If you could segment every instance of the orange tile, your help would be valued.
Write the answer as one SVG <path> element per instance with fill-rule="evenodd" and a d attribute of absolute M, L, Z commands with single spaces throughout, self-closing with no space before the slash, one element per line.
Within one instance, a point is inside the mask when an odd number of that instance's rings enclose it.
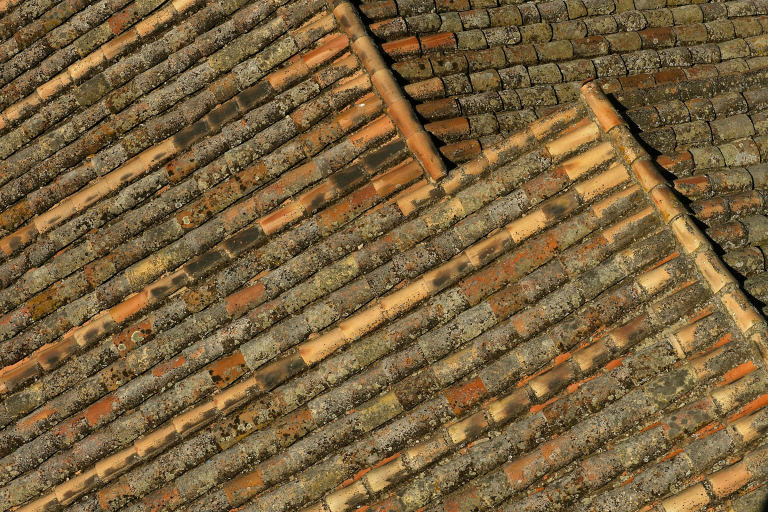
<path fill-rule="evenodd" d="M 406 142 L 408 146 L 413 152 L 424 168 L 427 173 L 432 179 L 437 180 L 441 178 L 447 174 L 447 169 L 440 155 L 437 151 L 428 134 L 424 131 L 419 131 L 407 138 Z"/>
<path fill-rule="evenodd" d="M 709 503 L 709 497 L 706 490 L 703 485 L 700 483 L 686 489 L 678 494 L 669 498 L 662 500 L 662 504 L 666 512 L 690 512 L 699 510 Z"/>
<path fill-rule="evenodd" d="M 606 162 L 613 158 L 615 154 L 613 147 L 610 142 L 604 142 L 587 151 L 565 161 L 561 165 L 570 179 L 574 181 Z"/>
<path fill-rule="evenodd" d="M 381 116 L 364 127 L 349 137 L 350 142 L 357 148 L 361 149 L 366 147 L 374 141 L 394 133 L 395 129 L 393 122 L 388 116 Z"/>
<path fill-rule="evenodd" d="M 606 171 L 601 173 L 594 177 L 576 185 L 574 188 L 579 194 L 583 201 L 587 202 L 604 193 L 614 188 L 630 178 L 624 165 L 619 162 Z"/>
<path fill-rule="evenodd" d="M 341 130 L 346 131 L 350 130 L 360 125 L 360 123 L 374 115 L 382 110 L 384 105 L 382 101 L 378 98 L 372 98 L 364 102 L 355 104 L 342 112 L 336 117 L 336 121 L 341 129 Z"/>
<path fill-rule="evenodd" d="M 90 322 L 89 322 L 78 328 L 73 331 L 72 335 L 80 347 L 85 347 L 92 346 L 103 336 L 114 330 L 117 326 L 109 310 L 94 317 Z"/>
<path fill-rule="evenodd" d="M 37 92 L 39 96 L 43 101 L 47 101 L 60 91 L 67 87 L 72 83 L 72 78 L 67 71 L 61 73 L 52 79 L 37 88 Z"/>
<path fill-rule="evenodd" d="M 68 71 L 73 80 L 77 80 L 83 77 L 91 70 L 98 66 L 106 60 L 106 58 L 102 49 L 98 48 L 82 60 L 77 61 L 74 65 L 69 66 Z"/>
<path fill-rule="evenodd" d="M 584 126 L 562 136 L 547 144 L 546 147 L 549 153 L 552 157 L 557 157 L 572 152 L 582 146 L 598 139 L 600 135 L 599 129 L 595 123 L 590 122 Z"/>
<path fill-rule="evenodd" d="M 178 439 L 178 435 L 173 424 L 169 424 L 134 442 L 137 453 L 140 457 L 144 457 L 167 447 Z"/>
<path fill-rule="evenodd" d="M 112 190 L 118 190 L 127 182 L 139 175 L 144 173 L 147 169 L 144 162 L 140 159 L 139 155 L 131 159 L 113 171 L 107 174 L 104 178 L 107 182 Z"/>
<path fill-rule="evenodd" d="M 676 237 L 686 251 L 689 253 L 696 251 L 705 241 L 705 237 L 698 228 L 692 221 L 689 216 L 685 215 L 679 217 L 670 224 Z"/>
<path fill-rule="evenodd" d="M 102 48 L 103 53 L 106 60 L 112 60 L 121 53 L 129 46 L 139 39 L 139 35 L 136 30 L 132 29 L 104 44 Z M 137 24 L 137 29 L 139 28 Z"/>
<path fill-rule="evenodd" d="M 333 229 L 344 224 L 350 220 L 352 216 L 361 211 L 371 208 L 374 204 L 378 202 L 379 197 L 373 185 L 369 184 L 355 191 L 342 200 L 330 206 L 315 216 L 316 220 L 322 229 L 329 230 Z"/>
<path fill-rule="evenodd" d="M 36 351 L 36 357 L 39 363 L 44 370 L 49 371 L 58 365 L 58 363 L 68 358 L 76 353 L 78 346 L 73 336 L 69 336 L 57 342 L 47 344 Z"/>
<path fill-rule="evenodd" d="M 377 192 L 381 197 L 385 197 L 396 191 L 401 189 L 422 175 L 422 170 L 417 161 L 411 159 L 399 165 L 382 175 L 371 181 Z"/>
<path fill-rule="evenodd" d="M 199 0 L 172 0 L 172 5 L 178 13 L 182 13 L 190 9 L 196 5 Z"/>
<path fill-rule="evenodd" d="M 666 185 L 662 185 L 655 188 L 650 192 L 651 198 L 664 219 L 665 223 L 668 223 L 678 216 L 686 213 L 685 209 L 677 198 L 675 197 L 673 192 Z"/>
<path fill-rule="evenodd" d="M 253 285 L 237 292 L 227 297 L 225 301 L 227 312 L 232 316 L 240 315 L 268 300 L 264 285 L 259 281 Z"/>
<path fill-rule="evenodd" d="M 260 388 L 257 382 L 252 377 L 231 387 L 213 396 L 213 402 L 220 411 L 227 413 L 235 407 L 240 404 L 255 393 L 259 392 Z"/>
<path fill-rule="evenodd" d="M 735 284 L 736 280 L 730 273 L 717 255 L 711 251 L 703 251 L 696 256 L 695 261 L 696 265 L 712 289 L 713 293 L 718 293 L 724 287 L 730 284 Z"/>
<path fill-rule="evenodd" d="M 669 273 L 667 264 L 661 266 L 646 272 L 638 276 L 635 281 L 642 291 L 644 296 L 649 297 L 657 293 L 672 280 L 672 275 Z"/>
<path fill-rule="evenodd" d="M 432 78 L 423 81 L 409 84 L 404 87 L 404 92 L 414 100 L 421 101 L 428 99 L 436 98 L 445 96 L 445 86 L 443 82 L 440 78 Z"/>
<path fill-rule="evenodd" d="M 408 310 L 416 304 L 430 295 L 428 287 L 421 277 L 411 284 L 401 289 L 382 298 L 380 302 L 383 310 L 389 319 L 394 319 L 403 312 Z"/>
<path fill-rule="evenodd" d="M 662 155 L 657 158 L 656 162 L 668 171 L 679 165 L 692 160 L 692 157 L 691 153 L 687 151 L 683 151 L 674 155 Z"/>
<path fill-rule="evenodd" d="M 16 388 L 23 383 L 35 377 L 41 372 L 41 368 L 39 365 L 36 357 L 33 356 L 27 359 L 26 358 L 15 364 L 5 368 L 2 374 L 3 380 L 6 385 L 12 385 Z"/>
<path fill-rule="evenodd" d="M 230 384 L 235 381 L 246 372 L 248 368 L 241 352 L 238 350 L 232 354 L 217 361 L 208 367 L 208 371 L 213 381 L 220 389 L 226 387 Z"/>
<path fill-rule="evenodd" d="M 519 242 L 529 237 L 546 226 L 547 222 L 546 215 L 542 209 L 536 209 L 524 216 L 506 226 L 507 230 L 515 242 Z"/>
<path fill-rule="evenodd" d="M 170 23 L 178 12 L 174 5 L 166 5 L 135 25 L 135 30 L 141 38 L 145 38 Z"/>
<path fill-rule="evenodd" d="M 156 377 L 162 377 L 173 370 L 182 367 L 187 362 L 186 357 L 182 354 L 179 355 L 156 366 L 152 370 L 152 374 Z"/>
<path fill-rule="evenodd" d="M 467 382 L 453 386 L 444 392 L 445 396 L 454 412 L 457 417 L 461 416 L 466 410 L 470 408 L 484 397 L 487 393 L 487 389 L 480 378 L 477 377 Z"/>
<path fill-rule="evenodd" d="M 503 252 L 506 242 L 512 238 L 507 230 L 502 230 L 487 238 L 480 241 L 466 249 L 466 253 L 472 265 L 476 268 L 482 268 L 492 257 L 497 256 Z"/>
<path fill-rule="evenodd" d="M 381 70 L 387 70 L 388 66 L 383 59 L 375 43 L 370 36 L 366 35 L 357 39 L 352 43 L 352 47 L 355 53 L 359 58 L 368 74 L 372 75 Z"/>
<path fill-rule="evenodd" d="M 97 473 L 95 469 L 91 469 L 80 474 L 56 486 L 55 489 L 56 498 L 61 504 L 66 505 L 76 500 L 79 496 L 93 488 L 99 483 Z"/>
<path fill-rule="evenodd" d="M 48 512 L 53 510 L 57 510 L 60 506 L 57 498 L 55 492 L 52 492 L 28 504 L 15 509 L 15 512 Z"/>
<path fill-rule="evenodd" d="M 247 473 L 227 482 L 223 487 L 230 505 L 236 506 L 242 503 L 245 498 L 252 496 L 251 488 L 257 491 L 263 489 L 262 471 L 258 468 L 255 470 Z"/>
<path fill-rule="evenodd" d="M 267 80 L 274 90 L 279 92 L 286 89 L 309 74 L 310 69 L 304 61 L 299 61 L 274 72 L 267 76 Z"/>
<path fill-rule="evenodd" d="M 435 34 L 427 35 L 421 37 L 421 47 L 424 52 L 448 52 L 456 50 L 457 43 L 455 35 L 451 32 L 444 32 Z"/>
<path fill-rule="evenodd" d="M 46 212 L 32 219 L 32 220 L 37 232 L 41 234 L 50 230 L 75 214 L 77 211 L 71 199 L 67 198 L 57 206 L 52 208 Z"/>
<path fill-rule="evenodd" d="M 6 255 L 10 255 L 17 249 L 33 240 L 37 236 L 38 232 L 37 228 L 33 222 L 32 222 L 8 236 L 0 239 L 0 248 Z"/>
<path fill-rule="evenodd" d="M 726 351 L 726 347 L 719 347 L 712 350 L 690 360 L 690 363 L 693 367 L 700 381 L 704 382 L 704 381 L 715 376 L 714 370 L 710 367 L 709 362 L 716 359 Z"/>
<path fill-rule="evenodd" d="M 335 351 L 348 343 L 347 339 L 345 338 L 341 329 L 337 328 L 329 332 L 299 345 L 299 353 L 306 364 L 310 366 L 324 359 Z"/>
<path fill-rule="evenodd" d="M 624 120 L 616 111 L 604 95 L 599 85 L 594 82 L 590 82 L 582 87 L 582 93 L 587 103 L 595 115 L 603 131 L 607 133 L 614 127 L 620 124 L 627 124 Z"/>
<path fill-rule="evenodd" d="M 115 409 L 119 406 L 119 401 L 117 397 L 113 395 L 109 395 L 85 409 L 85 418 L 88 424 L 92 427 L 97 426 L 103 418 L 108 417 L 112 412 Z"/>
<path fill-rule="evenodd" d="M 142 310 L 148 305 L 148 295 L 143 291 L 133 295 L 112 308 L 111 308 L 110 312 L 115 322 L 119 324 L 122 323 Z"/>
<path fill-rule="evenodd" d="M 469 120 L 465 117 L 459 117 L 446 120 L 429 123 L 424 126 L 425 130 L 441 140 L 460 139 L 468 137 L 470 134 Z"/>
<path fill-rule="evenodd" d="M 165 159 L 169 158 L 178 153 L 179 149 L 174 145 L 172 138 L 170 138 L 141 152 L 138 156 L 144 167 L 144 171 L 149 171 Z M 131 179 L 139 174 L 131 175 L 130 179 L 125 172 L 120 175 L 121 180 Z"/>
<path fill-rule="evenodd" d="M 481 153 L 482 149 L 478 139 L 469 139 L 439 147 L 439 150 L 445 158 L 454 163 L 460 163 L 475 157 Z"/>
<path fill-rule="evenodd" d="M 69 197 L 73 205 L 77 211 L 81 211 L 94 204 L 111 193 L 112 191 L 106 180 L 97 180 L 86 187 Z"/>
<path fill-rule="evenodd" d="M 26 110 L 36 108 L 42 101 L 41 96 L 36 91 L 7 108 L 4 114 L 6 119 L 10 122 L 20 120 Z"/>
<path fill-rule="evenodd" d="M 265 234 L 270 235 L 278 231 L 288 224 L 302 217 L 304 213 L 304 209 L 299 201 L 293 201 L 282 207 L 273 213 L 259 220 L 259 222 Z"/>
<path fill-rule="evenodd" d="M 423 280 L 430 294 L 434 294 L 452 284 L 464 274 L 473 269 L 472 263 L 466 253 L 464 251 L 452 259 L 433 270 L 426 272 L 423 276 Z"/>
<path fill-rule="evenodd" d="M 391 104 L 388 111 L 395 124 L 405 138 L 409 137 L 415 133 L 423 130 L 421 123 L 419 122 L 414 113 L 409 102 L 405 99 L 402 99 Z"/>
<path fill-rule="evenodd" d="M 336 36 L 328 39 L 319 47 L 304 54 L 302 58 L 305 64 L 310 70 L 318 67 L 327 62 L 340 53 L 349 46 L 349 40 L 347 36 L 342 34 Z"/>
<path fill-rule="evenodd" d="M 179 434 L 185 434 L 201 426 L 216 417 L 218 410 L 213 402 L 214 401 L 210 401 L 194 408 L 189 411 L 174 418 L 172 422 L 174 427 Z"/>
<path fill-rule="evenodd" d="M 764 321 L 761 315 L 755 309 L 740 290 L 736 290 L 722 296 L 722 299 L 728 311 L 734 319 L 740 330 L 745 333 L 754 325 L 759 324 Z"/>
<path fill-rule="evenodd" d="M 744 463 L 737 463 L 714 473 L 707 478 L 711 486 L 714 493 L 720 498 L 724 498 L 732 494 L 748 483 L 752 476 Z"/>
<path fill-rule="evenodd" d="M 404 477 L 409 473 L 399 453 L 385 459 L 378 464 L 368 473 L 365 480 L 373 492 L 377 493 L 392 485 Z"/>
<path fill-rule="evenodd" d="M 461 420 L 447 428 L 448 434 L 452 442 L 456 445 L 470 441 L 482 434 L 487 429 L 488 424 L 482 411 L 478 411 L 470 416 Z"/>
<path fill-rule="evenodd" d="M 648 159 L 641 158 L 634 162 L 631 167 L 633 172 L 640 182 L 641 185 L 646 192 L 650 191 L 660 184 L 666 183 L 666 181 L 656 168 L 652 161 Z"/>
<path fill-rule="evenodd" d="M 712 191 L 711 190 L 709 179 L 706 175 L 695 175 L 674 180 L 674 188 L 679 192 L 686 196 L 695 195 L 705 195 Z"/>
<path fill-rule="evenodd" d="M 757 368 L 752 361 L 747 361 L 732 369 L 727 372 L 723 375 L 722 380 L 718 385 L 725 385 L 733 382 L 739 379 L 757 369 Z"/>
<path fill-rule="evenodd" d="M 565 108 L 559 108 L 553 113 L 537 120 L 531 123 L 529 128 L 534 137 L 538 140 L 542 140 L 548 137 L 554 133 L 558 126 L 576 121 L 580 114 L 580 109 L 576 106 L 572 106 Z"/>
<path fill-rule="evenodd" d="M 339 327 L 345 339 L 350 342 L 358 339 L 373 330 L 386 321 L 386 316 L 383 310 L 379 304 L 375 304 L 356 314 L 340 322 Z"/>
<path fill-rule="evenodd" d="M 381 49 L 390 56 L 396 59 L 407 56 L 411 56 L 420 54 L 421 48 L 419 40 L 416 36 L 410 37 L 394 41 L 386 42 L 381 45 Z"/>
<path fill-rule="evenodd" d="M 349 37 L 351 41 L 354 41 L 366 34 L 365 28 L 357 14 L 356 9 L 350 4 L 345 2 L 341 2 L 333 9 L 333 13 Z"/>
<path fill-rule="evenodd" d="M 314 43 L 319 43 L 323 45 L 328 41 L 337 37 L 340 34 L 335 34 L 338 22 L 333 13 L 321 14 L 312 18 L 306 23 L 293 30 L 291 33 L 300 48 L 303 48 Z M 328 34 L 318 40 L 317 39 L 317 34 Z M 301 59 L 301 56 L 295 54 L 294 58 Z"/>

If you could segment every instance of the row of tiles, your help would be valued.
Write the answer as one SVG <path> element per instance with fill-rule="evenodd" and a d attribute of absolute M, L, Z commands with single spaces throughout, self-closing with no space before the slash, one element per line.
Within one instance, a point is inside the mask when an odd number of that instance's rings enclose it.
<path fill-rule="evenodd" d="M 548 2 L 514 4 L 496 8 L 483 8 L 454 12 L 433 13 L 402 17 L 395 17 L 394 2 L 362 4 L 361 8 L 368 19 L 377 21 L 368 27 L 378 37 L 387 41 L 411 35 L 444 32 L 458 32 L 499 27 L 517 27 L 542 23 L 550 24 L 554 40 L 560 40 L 599 35 L 621 31 L 636 31 L 646 29 L 709 22 L 727 18 L 735 18 L 764 14 L 765 5 L 760 3 L 740 2 L 707 3 L 646 10 L 615 10 L 628 7 L 625 3 L 614 6 L 603 3 L 598 12 L 589 13 L 590 7 L 586 12 L 575 2 L 569 3 L 556 0 Z"/>
<path fill-rule="evenodd" d="M 411 291 L 408 290 L 410 289 L 405 289 L 397 296 L 401 296 L 404 298 L 410 297 L 412 295 Z M 320 346 L 323 344 L 319 344 L 320 342 L 318 341 L 319 339 L 312 343 L 312 347 L 316 345 Z M 241 393 L 242 393 L 242 389 L 238 391 L 234 394 Z M 223 397 L 220 399 L 224 400 Z M 438 218 L 437 216 L 436 219 Z"/>

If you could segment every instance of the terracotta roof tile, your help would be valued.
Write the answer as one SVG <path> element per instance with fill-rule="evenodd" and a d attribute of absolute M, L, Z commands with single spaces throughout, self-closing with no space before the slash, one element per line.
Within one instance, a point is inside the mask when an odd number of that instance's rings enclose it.
<path fill-rule="evenodd" d="M 0 308 L 0 510 L 323 510 L 553 510 L 693 510 L 701 506 L 744 508 L 762 496 L 764 415 L 766 324 L 757 306 L 768 296 L 763 277 L 765 155 L 763 3 L 748 1 L 677 6 L 656 0 L 523 3 L 402 1 L 148 2 L 105 1 L 96 4 L 0 1 L 1 116 L 0 121 Z"/>

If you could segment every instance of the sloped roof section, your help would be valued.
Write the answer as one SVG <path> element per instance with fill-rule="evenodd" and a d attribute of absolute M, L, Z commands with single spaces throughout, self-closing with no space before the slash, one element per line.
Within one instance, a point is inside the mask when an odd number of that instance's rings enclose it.
<path fill-rule="evenodd" d="M 405 91 L 427 123 L 425 128 L 443 143 L 441 150 L 451 161 L 464 162 L 503 134 L 515 131 L 555 106 L 576 102 L 582 80 L 599 79 L 607 92 L 681 82 L 766 67 L 765 25 L 768 5 L 761 1 L 736 1 L 717 3 L 696 3 L 656 0 L 579 0 L 518 3 L 509 2 L 456 0 L 378 0 L 360 5 L 371 32 L 381 39 L 384 52 L 393 60 L 392 69 L 403 82 Z"/>
<path fill-rule="evenodd" d="M 730 63 L 703 77 L 693 61 L 668 83 L 666 65 L 640 79 L 606 76 L 582 85 L 599 56 L 627 63 L 673 35 L 676 42 L 704 30 L 707 49 L 736 39 L 735 31 L 712 43 L 724 26 L 762 27 L 760 4 L 749 2 L 672 7 L 585 2 L 522 4 L 284 0 L 63 2 L 0 0 L 2 64 L 0 152 L 0 511 L 217 511 L 638 511 L 754 510 L 766 496 L 768 408 L 768 323 L 749 298 L 754 282 L 732 273 L 737 252 L 761 250 L 749 217 L 706 216 L 708 200 L 740 214 L 738 194 L 760 194 L 764 70 L 728 74 Z M 574 53 L 583 44 L 606 52 L 548 59 L 565 40 Z M 701 155 L 720 156 L 724 165 L 698 173 Z M 482 59 L 536 54 L 536 64 Z M 529 81 L 557 67 L 561 82 Z M 614 45 L 637 36 L 643 45 L 627 52 Z M 504 78 L 512 68 L 530 82 L 511 85 Z M 556 100 L 528 105 L 522 99 L 547 93 Z M 459 66 L 451 78 L 436 71 L 449 60 Z M 483 84 L 491 88 L 448 90 L 451 83 Z M 421 99 L 414 93 L 434 86 L 443 92 Z M 434 71 L 411 81 L 405 70 Z M 567 66 L 588 72 L 564 79 Z M 693 106 L 713 115 L 693 120 Z"/>
<path fill-rule="evenodd" d="M 723 255 L 724 260 L 738 277 L 744 280 L 744 286 L 753 299 L 765 309 L 767 298 L 765 284 L 765 256 L 762 248 L 765 244 L 765 201 L 764 197 L 768 132 L 765 128 L 765 106 L 763 100 L 767 90 L 766 70 L 760 69 L 744 73 L 699 79 L 677 85 L 618 92 L 613 95 L 637 128 L 640 137 L 656 154 L 656 160 L 668 170 L 676 188 Z"/>

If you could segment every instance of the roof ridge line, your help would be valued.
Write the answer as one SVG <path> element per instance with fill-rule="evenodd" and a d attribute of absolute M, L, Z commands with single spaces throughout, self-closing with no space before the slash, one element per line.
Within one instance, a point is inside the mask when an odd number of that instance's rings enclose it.
<path fill-rule="evenodd" d="M 348 0 L 327 0 L 329 6 L 350 40 L 351 46 L 370 76 L 373 86 L 384 101 L 389 115 L 398 129 L 402 132 L 408 146 L 425 171 L 432 182 L 447 175 L 447 169 L 441 155 L 436 148 L 430 136 L 416 116 L 416 112 L 385 62 L 379 49 L 369 34 L 359 15 L 358 9 Z"/>
<path fill-rule="evenodd" d="M 631 132 L 628 123 L 618 112 L 597 83 L 588 80 L 581 87 L 581 100 L 586 106 L 617 152 L 631 169 L 645 193 L 649 195 L 652 202 L 664 221 L 671 229 L 688 256 L 692 258 L 697 268 L 713 292 L 731 316 L 741 333 L 756 345 L 764 359 L 768 361 L 768 323 L 763 315 L 753 306 L 744 293 L 742 287 L 729 271 L 720 256 L 715 253 L 712 244 L 693 222 L 691 212 L 677 197 L 670 184 L 659 171 L 648 153 L 640 144 Z"/>

